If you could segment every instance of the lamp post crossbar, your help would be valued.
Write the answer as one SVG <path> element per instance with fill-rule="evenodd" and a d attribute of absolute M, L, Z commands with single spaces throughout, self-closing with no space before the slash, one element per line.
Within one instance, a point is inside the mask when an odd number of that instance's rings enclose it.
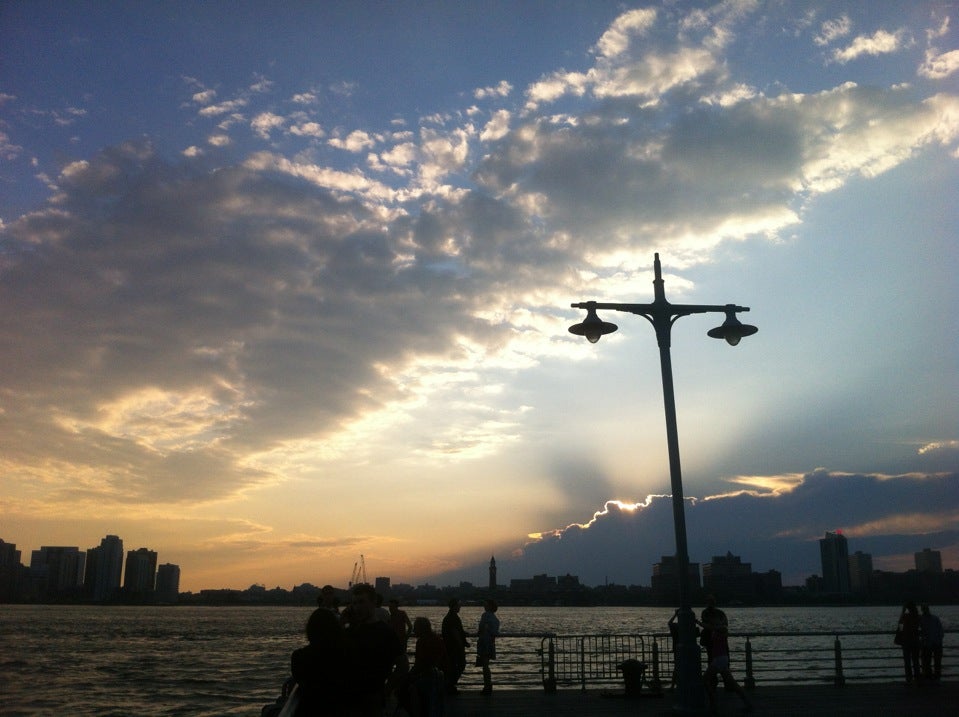
<path fill-rule="evenodd" d="M 756 327 L 742 324 L 736 318 L 737 313 L 749 311 L 749 308 L 732 304 L 718 305 L 671 304 L 665 297 L 658 252 L 654 257 L 654 300 L 651 304 L 591 302 L 572 303 L 571 308 L 587 309 L 587 320 L 570 328 L 571 333 L 584 336 L 594 344 L 601 336 L 616 330 L 617 325 L 600 320 L 596 310 L 606 310 L 630 313 L 645 317 L 655 328 L 660 354 L 676 548 L 676 561 L 679 607 L 676 661 L 676 700 L 673 712 L 690 715 L 701 713 L 706 706 L 700 668 L 700 651 L 696 641 L 695 617 L 692 611 L 687 537 L 677 423 L 670 350 L 671 326 L 682 316 L 704 313 L 724 312 L 727 318 L 723 325 L 707 332 L 711 337 L 724 339 L 733 346 L 743 337 L 756 333 Z"/>

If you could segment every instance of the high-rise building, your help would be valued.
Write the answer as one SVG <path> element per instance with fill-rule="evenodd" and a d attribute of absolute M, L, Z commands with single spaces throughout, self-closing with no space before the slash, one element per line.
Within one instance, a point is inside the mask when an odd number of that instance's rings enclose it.
<path fill-rule="evenodd" d="M 921 551 L 914 554 L 916 572 L 923 573 L 930 573 L 939 574 L 943 573 L 942 560 L 940 551 L 925 548 Z"/>
<path fill-rule="evenodd" d="M 374 588 L 377 593 L 382 596 L 390 596 L 392 592 L 391 585 L 391 578 L 387 576 L 379 576 L 374 578 Z"/>
<path fill-rule="evenodd" d="M 21 551 L 16 549 L 16 544 L 7 543 L 0 538 L 0 603 L 14 601 L 18 596 L 22 569 L 21 560 Z"/>
<path fill-rule="evenodd" d="M 863 553 L 857 550 L 854 554 L 849 556 L 848 561 L 849 565 L 850 585 L 851 592 L 862 595 L 871 592 L 873 568 L 872 558 L 871 554 Z"/>
<path fill-rule="evenodd" d="M 742 563 L 740 557 L 727 552 L 726 556 L 713 556 L 711 563 L 703 565 L 703 586 L 705 590 L 711 593 L 721 600 L 737 599 L 744 600 L 752 599 L 755 595 L 755 585 L 752 575 L 751 563 Z"/>
<path fill-rule="evenodd" d="M 78 592 L 83 583 L 86 555 L 77 547 L 51 546 L 43 546 L 38 550 L 32 551 L 30 570 L 31 577 L 37 582 L 40 594 L 49 597 Z"/>
<path fill-rule="evenodd" d="M 823 591 L 828 594 L 848 594 L 851 588 L 848 555 L 848 546 L 846 538 L 839 530 L 835 532 L 826 532 L 824 538 L 819 540 L 823 577 Z"/>
<path fill-rule="evenodd" d="M 656 602 L 674 604 L 678 599 L 679 591 L 678 566 L 676 556 L 662 556 L 660 562 L 653 565 L 653 571 L 651 579 L 651 591 Z M 701 587 L 700 568 L 700 563 L 689 562 L 688 569 L 689 587 L 691 591 L 696 591 Z"/>
<path fill-rule="evenodd" d="M 489 592 L 496 592 L 497 582 L 497 569 L 494 555 L 491 558 L 489 565 Z"/>
<path fill-rule="evenodd" d="M 157 567 L 156 584 L 156 592 L 155 597 L 158 602 L 167 603 L 176 603 L 178 599 L 180 575 L 180 569 L 178 565 L 172 564 L 163 564 Z"/>
<path fill-rule="evenodd" d="M 140 548 L 127 554 L 123 586 L 128 598 L 152 596 L 155 588 L 157 557 L 157 553 L 146 548 Z"/>
<path fill-rule="evenodd" d="M 87 550 L 87 559 L 85 589 L 87 594 L 93 601 L 105 601 L 115 597 L 120 588 L 123 563 L 123 541 L 116 535 L 107 535 L 101 541 L 100 546 Z"/>

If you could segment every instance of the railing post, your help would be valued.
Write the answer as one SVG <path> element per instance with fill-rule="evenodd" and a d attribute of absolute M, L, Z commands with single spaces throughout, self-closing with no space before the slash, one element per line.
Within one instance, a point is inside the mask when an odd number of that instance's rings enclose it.
<path fill-rule="evenodd" d="M 547 665 L 547 678 L 544 683 L 544 689 L 547 694 L 555 693 L 557 688 L 555 673 L 555 645 L 552 637 L 549 638 Z"/>
<path fill-rule="evenodd" d="M 652 651 L 652 677 L 650 685 L 650 689 L 658 694 L 661 690 L 660 671 L 659 649 L 657 640 L 655 636 L 653 636 Z"/>
<path fill-rule="evenodd" d="M 579 641 L 580 649 L 580 665 L 581 687 L 581 692 L 586 692 L 586 677 L 585 654 L 585 637 L 581 637 Z"/>
<path fill-rule="evenodd" d="M 753 671 L 752 646 L 749 636 L 746 636 L 745 653 L 746 675 L 744 682 L 744 688 L 751 690 L 755 688 L 756 683 Z"/>
<path fill-rule="evenodd" d="M 834 646 L 835 660 L 835 686 L 839 687 L 843 687 L 845 683 L 843 672 L 842 653 L 841 643 L 837 634 L 835 638 Z"/>

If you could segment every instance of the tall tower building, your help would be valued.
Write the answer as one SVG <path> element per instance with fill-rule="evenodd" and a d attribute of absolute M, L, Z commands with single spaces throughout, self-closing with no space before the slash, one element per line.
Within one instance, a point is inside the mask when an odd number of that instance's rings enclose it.
<path fill-rule="evenodd" d="M 489 592 L 496 592 L 497 582 L 497 569 L 495 559 L 492 555 L 489 566 Z"/>
<path fill-rule="evenodd" d="M 0 603 L 13 601 L 17 596 L 20 588 L 21 564 L 21 551 L 16 549 L 16 544 L 7 543 L 0 538 Z"/>
<path fill-rule="evenodd" d="M 872 580 L 873 567 L 871 554 L 863 553 L 857 550 L 854 554 L 849 556 L 850 588 L 853 593 L 862 594 L 868 594 L 871 588 Z"/>
<path fill-rule="evenodd" d="M 851 590 L 848 549 L 847 540 L 840 530 L 835 532 L 826 532 L 824 538 L 819 541 L 820 547 L 824 592 L 831 594 L 848 594 Z"/>
<path fill-rule="evenodd" d="M 129 597 L 143 597 L 152 596 L 155 588 L 157 557 L 157 553 L 146 548 L 141 548 L 127 553 L 123 586 Z"/>
<path fill-rule="evenodd" d="M 178 599 L 180 575 L 180 569 L 178 565 L 172 564 L 163 564 L 157 567 L 156 584 L 156 601 L 166 603 L 176 603 Z"/>
<path fill-rule="evenodd" d="M 105 601 L 114 598 L 120 587 L 123 564 L 123 541 L 116 535 L 107 535 L 101 541 L 100 546 L 87 550 L 86 580 L 85 585 L 87 593 L 93 601 Z"/>

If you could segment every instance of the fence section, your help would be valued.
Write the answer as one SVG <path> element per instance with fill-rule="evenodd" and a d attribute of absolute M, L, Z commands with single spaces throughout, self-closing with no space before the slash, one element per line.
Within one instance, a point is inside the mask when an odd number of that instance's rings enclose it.
<path fill-rule="evenodd" d="M 539 652 L 541 659 L 541 673 L 544 686 L 547 691 L 553 691 L 559 686 L 578 686 L 584 691 L 588 685 L 596 686 L 615 683 L 622 684 L 624 677 L 624 664 L 633 661 L 647 668 L 655 662 L 652 650 L 647 648 L 646 636 L 637 635 L 583 635 L 579 636 L 548 636 L 543 638 Z"/>
<path fill-rule="evenodd" d="M 534 686 L 550 691 L 562 688 L 603 688 L 628 686 L 627 676 L 621 666 L 631 660 L 645 665 L 641 675 L 642 689 L 656 691 L 670 684 L 674 667 L 672 643 L 668 634 L 644 635 L 633 634 L 593 635 L 503 634 L 497 640 L 497 659 L 491 665 L 496 688 L 528 689 Z M 904 672 L 901 650 L 893 644 L 891 632 L 790 632 L 736 633 L 730 634 L 731 670 L 748 689 L 764 685 L 868 683 L 904 680 Z M 943 663 L 948 671 L 959 656 L 959 649 L 953 644 L 959 631 L 947 629 Z M 460 682 L 466 688 L 481 684 L 480 671 L 469 667 Z"/>

